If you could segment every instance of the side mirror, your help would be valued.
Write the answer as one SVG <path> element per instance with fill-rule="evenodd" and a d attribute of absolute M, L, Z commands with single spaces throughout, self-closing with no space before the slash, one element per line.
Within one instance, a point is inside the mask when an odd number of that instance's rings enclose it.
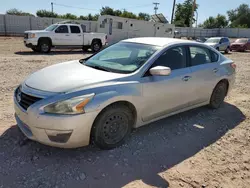
<path fill-rule="evenodd" d="M 219 43 L 220 44 L 222 44 L 221 40 Z"/>
<path fill-rule="evenodd" d="M 150 73 L 151 75 L 160 76 L 167 76 L 171 74 L 171 69 L 169 67 L 161 66 L 157 66 L 155 67 L 154 67 L 150 69 Z"/>

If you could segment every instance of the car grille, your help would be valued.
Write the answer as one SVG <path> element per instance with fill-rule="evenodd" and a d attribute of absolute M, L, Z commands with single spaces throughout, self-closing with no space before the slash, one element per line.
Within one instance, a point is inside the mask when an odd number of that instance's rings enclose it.
<path fill-rule="evenodd" d="M 35 97 L 24 93 L 18 88 L 16 91 L 16 97 L 18 104 L 26 110 L 27 110 L 29 106 L 30 106 L 36 102 L 42 99 L 42 98 Z"/>
<path fill-rule="evenodd" d="M 24 39 L 28 39 L 28 33 L 25 33 L 24 35 Z"/>
<path fill-rule="evenodd" d="M 231 48 L 239 48 L 241 46 L 239 45 L 231 45 Z"/>

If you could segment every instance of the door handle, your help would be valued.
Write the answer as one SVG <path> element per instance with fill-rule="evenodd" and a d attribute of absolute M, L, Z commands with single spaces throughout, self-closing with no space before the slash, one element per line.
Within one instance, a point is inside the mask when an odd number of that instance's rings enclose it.
<path fill-rule="evenodd" d="M 67 33 L 65 36 L 69 36 Z"/>
<path fill-rule="evenodd" d="M 81 36 L 83 35 L 79 35 L 77 36 Z"/>
<path fill-rule="evenodd" d="M 185 76 L 181 79 L 184 81 L 188 81 L 191 77 L 192 76 Z"/>
<path fill-rule="evenodd" d="M 215 67 L 213 70 L 214 73 L 217 73 L 218 71 L 217 67 L 216 69 Z"/>

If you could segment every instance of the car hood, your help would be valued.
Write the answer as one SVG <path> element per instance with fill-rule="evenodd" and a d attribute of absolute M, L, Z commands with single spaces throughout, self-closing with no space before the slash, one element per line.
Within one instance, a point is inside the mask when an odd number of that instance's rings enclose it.
<path fill-rule="evenodd" d="M 76 61 L 71 61 L 50 66 L 40 70 L 36 72 L 31 75 L 25 80 L 25 84 L 29 87 L 39 90 L 51 92 L 65 92 L 89 85 L 103 82 L 121 78 L 128 76 L 125 74 L 121 74 L 108 72 L 100 70 L 95 69 L 81 64 L 78 60 L 74 60 Z"/>
<path fill-rule="evenodd" d="M 206 45 L 213 46 L 217 45 L 217 43 L 205 43 Z"/>
<path fill-rule="evenodd" d="M 238 43 L 233 43 L 230 45 L 245 45 L 247 43 L 240 43 L 236 42 Z"/>

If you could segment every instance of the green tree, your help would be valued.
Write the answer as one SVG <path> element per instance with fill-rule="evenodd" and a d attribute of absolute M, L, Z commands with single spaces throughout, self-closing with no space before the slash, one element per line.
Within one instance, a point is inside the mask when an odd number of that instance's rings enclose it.
<path fill-rule="evenodd" d="M 224 28 L 228 26 L 228 21 L 226 17 L 226 16 L 218 14 L 217 17 L 212 17 L 210 16 L 206 21 L 205 19 L 204 23 L 200 26 L 208 29 L 217 28 Z"/>
<path fill-rule="evenodd" d="M 121 15 L 119 16 L 121 17 L 135 19 L 137 19 L 137 15 L 131 12 L 129 12 L 125 10 L 123 10 Z"/>
<path fill-rule="evenodd" d="M 141 20 L 149 21 L 150 19 L 150 15 L 149 14 L 140 12 L 138 15 L 138 19 Z"/>
<path fill-rule="evenodd" d="M 36 13 L 37 16 L 40 17 L 51 17 L 56 18 L 60 16 L 56 13 L 50 11 L 44 10 L 38 10 Z"/>
<path fill-rule="evenodd" d="M 188 27 L 190 26 L 191 16 L 192 16 L 193 0 L 185 0 L 184 3 L 180 3 L 176 5 L 176 10 L 174 20 L 174 24 L 179 27 Z M 194 8 L 194 12 L 195 11 L 198 9 L 198 5 L 196 4 Z M 192 24 L 196 21 L 193 17 L 192 19 Z"/>
<path fill-rule="evenodd" d="M 115 14 L 114 9 L 107 6 L 103 7 L 102 7 L 100 11 L 100 15 L 107 15 L 118 16 L 116 15 Z"/>
<path fill-rule="evenodd" d="M 59 18 L 67 19 L 76 20 L 77 18 L 77 16 L 70 13 L 68 13 L 64 15 L 59 16 L 61 17 Z"/>
<path fill-rule="evenodd" d="M 231 21 L 230 27 L 243 27 L 250 28 L 250 8 L 248 4 L 241 4 L 238 8 L 231 10 L 230 9 L 227 13 L 229 18 L 230 23 Z"/>
<path fill-rule="evenodd" d="M 27 12 L 24 12 L 15 8 L 12 9 L 8 10 L 7 9 L 6 14 L 12 15 L 23 16 L 34 16 L 34 15 Z"/>

